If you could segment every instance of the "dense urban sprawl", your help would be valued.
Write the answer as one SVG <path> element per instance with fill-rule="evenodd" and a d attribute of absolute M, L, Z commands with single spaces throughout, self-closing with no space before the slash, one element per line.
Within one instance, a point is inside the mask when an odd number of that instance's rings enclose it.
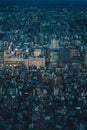
<path fill-rule="evenodd" d="M 87 9 L 78 9 L 74 8 L 70 9 L 64 8 L 23 8 L 15 6 L 16 7 L 0 7 L 0 130 L 62 130 L 87 130 Z"/>

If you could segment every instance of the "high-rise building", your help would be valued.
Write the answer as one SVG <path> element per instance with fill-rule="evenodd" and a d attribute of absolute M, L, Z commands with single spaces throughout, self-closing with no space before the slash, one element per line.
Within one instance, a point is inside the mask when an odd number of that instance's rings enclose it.
<path fill-rule="evenodd" d="M 60 64 L 62 62 L 68 62 L 70 59 L 70 52 L 69 48 L 61 47 L 60 47 L 58 51 L 59 59 Z"/>
<path fill-rule="evenodd" d="M 56 67 L 58 63 L 58 49 L 50 49 L 50 64 L 51 66 Z"/>
<path fill-rule="evenodd" d="M 71 59 L 78 56 L 78 49 L 74 48 L 70 48 L 70 57 Z"/>
<path fill-rule="evenodd" d="M 1 69 L 4 63 L 4 48 L 0 46 L 0 67 Z"/>
<path fill-rule="evenodd" d="M 58 40 L 56 40 L 55 38 L 51 40 L 51 44 L 50 47 L 51 49 L 54 48 L 52 49 L 59 48 L 59 45 Z"/>
<path fill-rule="evenodd" d="M 24 59 L 23 62 L 26 66 L 37 66 L 38 68 L 43 67 L 45 67 L 45 57 L 39 58 L 40 57 L 33 58 L 35 57 L 31 57 L 28 59 Z"/>
<path fill-rule="evenodd" d="M 87 50 L 85 53 L 84 60 L 84 64 L 87 65 Z"/>
<path fill-rule="evenodd" d="M 57 67 L 58 61 L 58 50 L 59 46 L 58 42 L 55 38 L 53 39 L 52 40 L 50 46 L 50 66 Z"/>
<path fill-rule="evenodd" d="M 18 65 L 23 64 L 23 58 L 18 58 L 14 57 L 12 58 L 5 58 L 4 61 L 4 65 L 5 65 L 18 66 Z"/>

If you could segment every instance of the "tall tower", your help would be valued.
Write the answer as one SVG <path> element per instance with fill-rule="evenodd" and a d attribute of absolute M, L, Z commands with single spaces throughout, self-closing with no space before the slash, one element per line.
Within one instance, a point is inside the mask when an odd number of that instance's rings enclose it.
<path fill-rule="evenodd" d="M 3 66 L 4 62 L 4 48 L 0 46 L 0 70 Z"/>
<path fill-rule="evenodd" d="M 57 41 L 54 37 L 51 42 L 50 49 L 50 66 L 55 67 L 57 66 L 58 62 L 58 51 L 59 47 L 58 40 Z"/>
<path fill-rule="evenodd" d="M 58 39 L 57 41 L 54 37 L 51 41 L 51 46 L 49 47 L 54 49 L 59 48 L 59 46 Z"/>

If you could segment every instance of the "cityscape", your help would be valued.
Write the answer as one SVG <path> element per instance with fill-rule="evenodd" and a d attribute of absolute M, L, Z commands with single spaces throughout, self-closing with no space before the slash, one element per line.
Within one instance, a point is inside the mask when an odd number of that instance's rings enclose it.
<path fill-rule="evenodd" d="M 39 7 L 35 6 L 31 7 L 19 6 L 8 6 L 0 6 L 0 130 L 63 130 L 87 130 L 87 9 L 84 7 L 79 7 L 77 8 L 70 5 L 69 7 L 64 6 L 52 7 Z"/>

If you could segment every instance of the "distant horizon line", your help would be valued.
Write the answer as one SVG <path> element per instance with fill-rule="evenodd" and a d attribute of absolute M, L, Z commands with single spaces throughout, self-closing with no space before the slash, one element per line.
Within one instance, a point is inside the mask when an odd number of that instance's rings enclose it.
<path fill-rule="evenodd" d="M 66 4 L 68 3 L 58 3 L 54 4 L 56 3 L 48 4 L 50 3 L 38 4 L 28 4 L 24 3 L 26 4 L 22 3 L 9 3 L 11 4 L 7 3 L 9 4 L 6 3 L 2 4 L 4 3 L 0 3 L 0 6 L 18 6 L 16 5 L 21 6 L 21 5 L 28 6 L 86 6 L 87 8 L 87 2 L 85 5 L 84 3 L 82 4 L 83 3 L 79 4 L 81 3 L 77 4 L 70 3 Z"/>
<path fill-rule="evenodd" d="M 27 7 L 27 6 L 30 7 L 60 7 L 58 6 L 62 7 L 66 6 L 64 7 L 83 7 L 81 8 L 86 7 L 87 7 L 87 2 L 83 1 L 85 2 L 79 1 L 81 2 L 70 0 L 72 1 L 66 1 L 68 0 L 64 1 L 55 1 L 51 0 L 53 1 L 46 0 L 48 1 L 44 0 L 45 1 L 41 0 L 43 1 L 37 0 L 29 0 L 29 2 L 26 0 L 18 0 L 12 1 L 14 0 L 10 1 L 12 0 L 5 1 L 7 0 L 0 0 L 0 7 L 3 6 L 11 6 L 9 7 L 13 6 L 11 7 L 16 6 L 20 6 L 24 7 L 22 6 Z"/>

